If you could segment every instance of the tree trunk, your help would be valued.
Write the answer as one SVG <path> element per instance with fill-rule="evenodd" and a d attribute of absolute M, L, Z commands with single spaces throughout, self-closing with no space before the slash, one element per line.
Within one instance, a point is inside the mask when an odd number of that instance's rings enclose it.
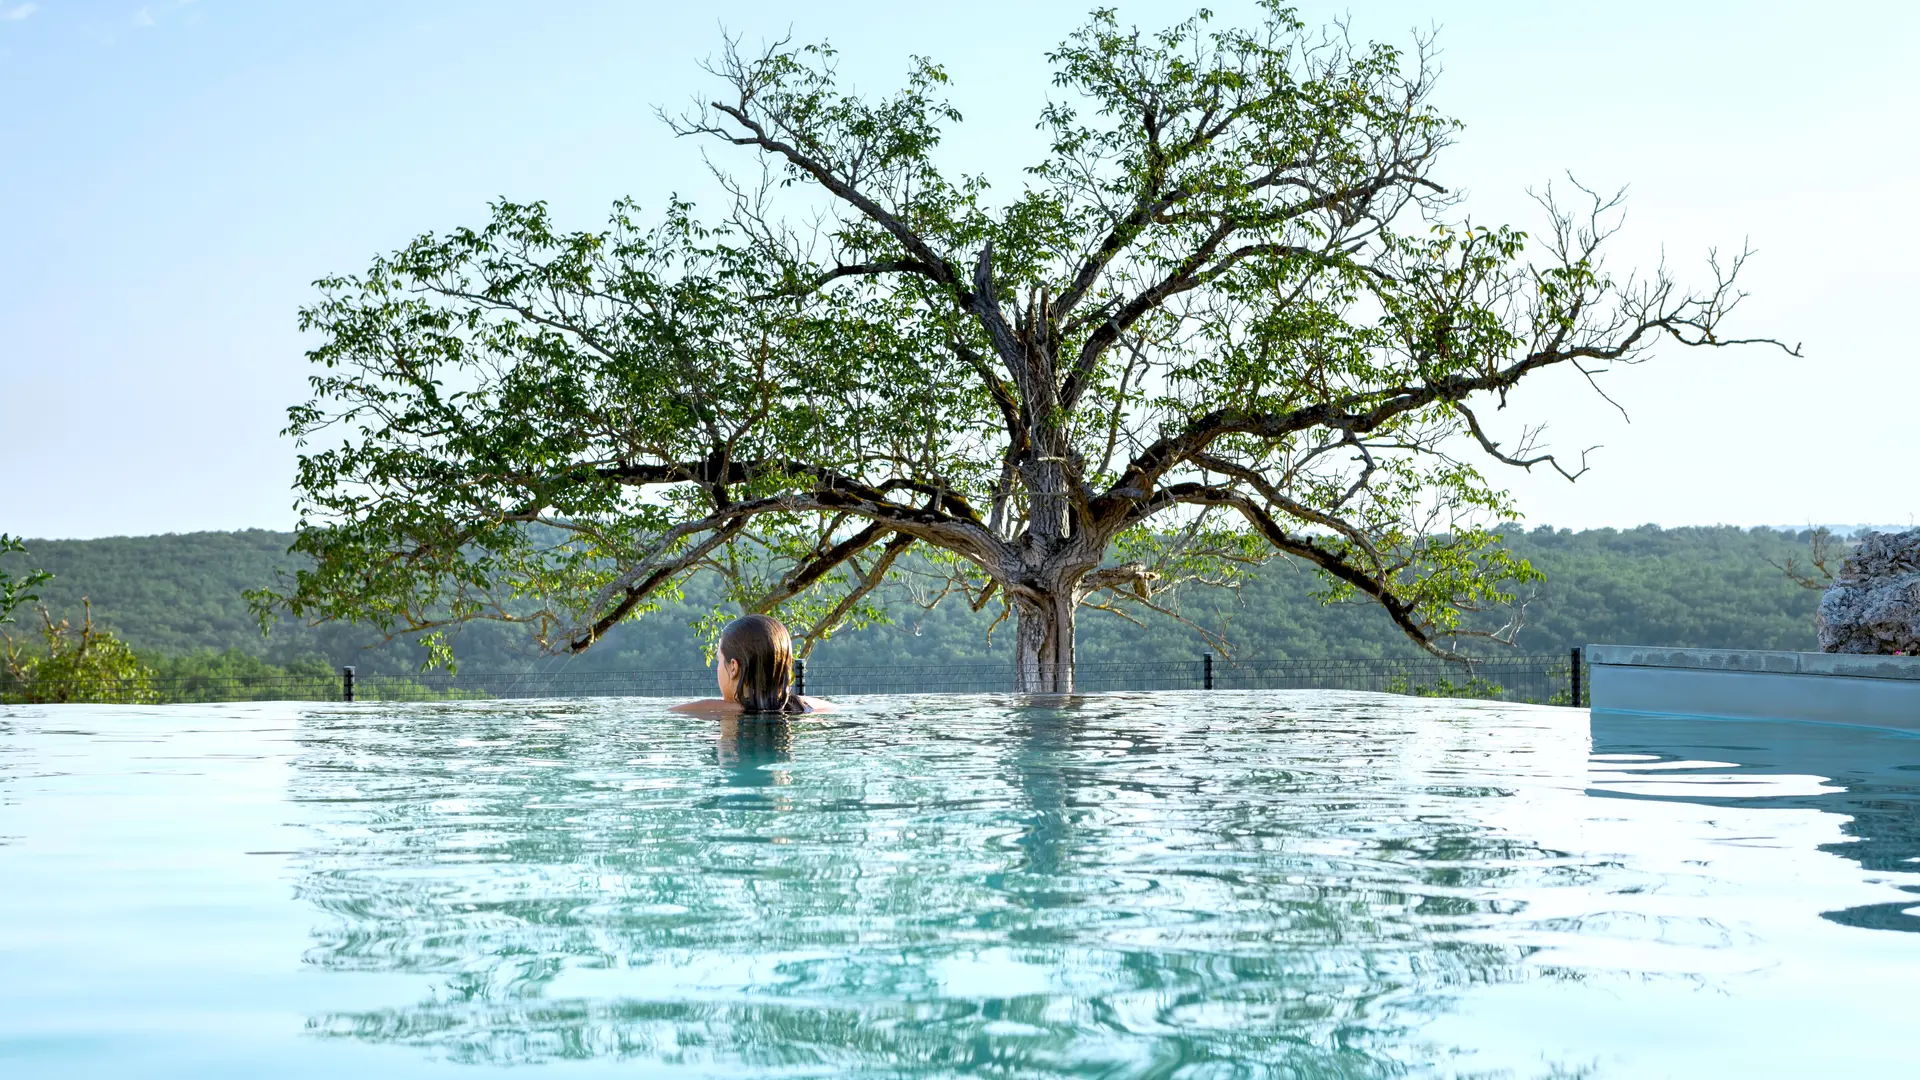
<path fill-rule="evenodd" d="M 1076 591 L 1069 589 L 1019 596 L 1014 603 L 1017 622 L 1015 649 L 1014 690 L 1025 693 L 1069 693 L 1074 687 L 1075 616 L 1077 607 Z"/>

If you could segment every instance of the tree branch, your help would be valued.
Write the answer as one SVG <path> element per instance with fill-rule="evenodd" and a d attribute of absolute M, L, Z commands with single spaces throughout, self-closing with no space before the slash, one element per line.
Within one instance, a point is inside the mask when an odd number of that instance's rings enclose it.
<path fill-rule="evenodd" d="M 1415 607 L 1396 597 L 1388 585 L 1333 551 L 1284 530 L 1260 507 L 1245 495 L 1221 487 L 1195 484 L 1181 484 L 1168 489 L 1169 497 L 1180 503 L 1223 506 L 1237 510 L 1266 541 L 1282 552 L 1305 559 L 1335 578 L 1376 601 L 1409 638 L 1428 652 L 1447 660 L 1466 661 L 1470 658 L 1442 647 L 1432 640 L 1417 618 Z"/>
<path fill-rule="evenodd" d="M 958 272 L 922 238 L 897 217 L 823 163 L 804 153 L 792 145 L 769 134 L 763 125 L 752 118 L 747 111 L 748 94 L 743 87 L 742 102 L 738 107 L 718 102 L 711 103 L 712 107 L 731 118 L 750 134 L 745 137 L 730 135 L 714 128 L 708 131 L 737 145 L 754 146 L 780 157 L 811 177 L 836 197 L 852 206 L 895 238 L 934 281 L 964 293 Z"/>
<path fill-rule="evenodd" d="M 884 548 L 872 567 L 862 574 L 856 587 L 843 596 L 832 610 L 825 615 L 801 636 L 802 644 L 798 654 L 803 657 L 810 654 L 812 648 L 838 625 L 860 600 L 868 595 L 883 582 L 895 561 L 911 547 L 916 538 L 906 535 L 896 535 Z"/>
<path fill-rule="evenodd" d="M 783 578 L 781 584 L 755 604 L 755 611 L 762 613 L 770 612 L 780 604 L 804 591 L 845 561 L 868 548 L 891 532 L 881 523 L 873 523 L 847 539 L 837 544 L 805 566 L 796 568 Z"/>

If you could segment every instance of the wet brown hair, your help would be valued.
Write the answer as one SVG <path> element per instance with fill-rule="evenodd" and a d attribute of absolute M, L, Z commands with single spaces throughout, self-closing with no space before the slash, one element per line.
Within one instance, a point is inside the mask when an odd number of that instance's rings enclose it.
<path fill-rule="evenodd" d="M 725 659 L 739 663 L 739 679 L 735 691 L 736 699 L 747 712 L 798 712 L 803 706 L 792 697 L 793 654 L 790 633 L 781 622 L 769 616 L 754 614 L 734 619 L 722 632 L 718 646 Z"/>

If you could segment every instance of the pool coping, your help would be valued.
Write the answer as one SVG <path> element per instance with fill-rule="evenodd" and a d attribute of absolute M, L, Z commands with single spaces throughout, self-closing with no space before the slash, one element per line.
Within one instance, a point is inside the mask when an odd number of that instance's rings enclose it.
<path fill-rule="evenodd" d="M 1836 676 L 1920 681 L 1920 656 L 1869 655 L 1834 653 L 1720 649 L 1690 649 L 1613 645 L 1587 645 L 1582 656 L 1589 665 L 1604 665 Z"/>
<path fill-rule="evenodd" d="M 1920 656 L 1880 656 L 1755 650 L 1689 649 L 1589 644 L 1582 655 L 1591 672 L 1591 709 L 1602 712 L 1726 719 L 1793 720 L 1920 732 Z"/>

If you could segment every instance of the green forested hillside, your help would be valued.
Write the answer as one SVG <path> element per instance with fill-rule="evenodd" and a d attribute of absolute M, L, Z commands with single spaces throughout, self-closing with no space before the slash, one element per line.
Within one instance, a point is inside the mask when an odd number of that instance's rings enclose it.
<path fill-rule="evenodd" d="M 1792 584 L 1773 564 L 1805 550 L 1807 536 L 1766 529 L 1694 528 L 1663 530 L 1651 526 L 1628 530 L 1514 531 L 1510 545 L 1548 575 L 1529 606 L 1520 644 L 1526 652 L 1559 652 L 1572 645 L 1599 642 L 1701 647 L 1816 649 L 1812 619 L 1817 596 Z M 419 651 L 401 644 L 365 649 L 373 635 L 354 627 L 309 628 L 283 623 L 263 639 L 239 595 L 293 566 L 287 534 L 252 530 L 80 541 L 28 541 L 28 557 L 9 557 L 57 575 L 40 591 L 57 615 L 77 615 L 83 595 L 91 598 L 96 619 L 145 652 L 170 655 L 234 649 L 277 664 L 317 660 L 398 674 L 418 667 Z M 1239 591 L 1191 590 L 1180 602 L 1187 617 L 1228 633 L 1237 654 L 1268 657 L 1356 657 L 1410 654 L 1415 650 L 1375 608 L 1362 604 L 1325 608 L 1309 595 L 1318 585 L 1311 572 L 1277 561 Z M 1003 658 L 1009 634 L 985 640 L 992 612 L 976 615 L 957 603 L 923 613 L 901 589 L 890 604 L 897 625 L 844 634 L 819 647 L 814 661 L 825 664 L 955 663 Z M 701 664 L 700 647 L 687 625 L 711 600 L 711 589 L 696 581 L 688 601 L 626 625 L 589 654 L 566 661 L 569 670 L 686 667 Z M 1207 648 L 1190 629 L 1165 618 L 1140 629 L 1099 611 L 1086 611 L 1081 619 L 1080 654 L 1084 660 L 1185 659 Z M 455 650 L 467 670 L 492 670 L 558 663 L 535 655 L 518 629 L 482 625 L 460 636 Z"/>

